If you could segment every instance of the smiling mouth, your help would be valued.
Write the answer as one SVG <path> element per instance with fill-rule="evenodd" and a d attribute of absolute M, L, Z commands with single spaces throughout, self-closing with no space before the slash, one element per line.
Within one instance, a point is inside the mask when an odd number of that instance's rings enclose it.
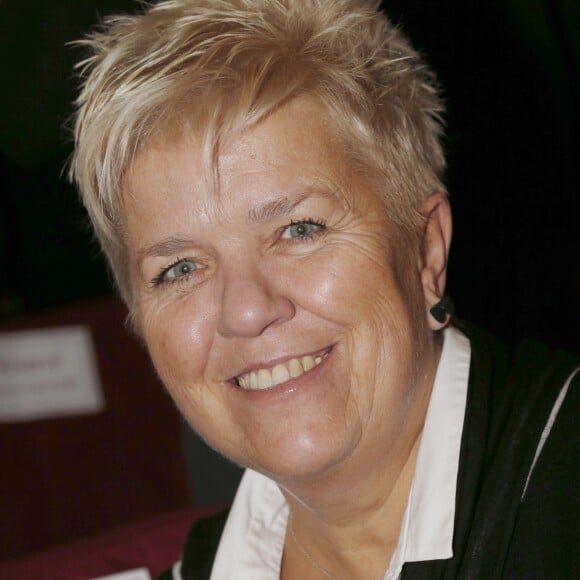
<path fill-rule="evenodd" d="M 271 368 L 262 368 L 253 370 L 235 377 L 233 382 L 238 386 L 246 390 L 263 390 L 272 388 L 287 382 L 302 375 L 322 363 L 327 357 L 331 349 L 329 348 L 322 352 L 315 354 L 306 355 L 298 358 L 293 358 L 283 363 L 278 364 Z"/>

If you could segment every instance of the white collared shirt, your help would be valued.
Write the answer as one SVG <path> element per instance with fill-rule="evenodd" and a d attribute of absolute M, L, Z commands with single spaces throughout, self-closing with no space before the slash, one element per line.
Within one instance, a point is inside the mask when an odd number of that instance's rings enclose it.
<path fill-rule="evenodd" d="M 383 580 L 397 580 L 405 562 L 451 558 L 455 510 L 455 500 L 460 448 L 466 402 L 470 357 L 469 340 L 455 328 L 447 328 L 444 332 L 444 343 L 429 404 L 408 502 L 397 546 Z M 279 577 L 289 509 L 284 497 L 275 482 L 256 472 L 247 469 L 240 484 L 219 545 L 210 580 L 278 580 Z"/>

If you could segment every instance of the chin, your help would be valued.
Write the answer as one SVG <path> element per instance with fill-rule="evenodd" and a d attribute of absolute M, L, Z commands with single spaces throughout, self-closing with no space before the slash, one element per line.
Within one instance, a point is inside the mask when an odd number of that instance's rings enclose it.
<path fill-rule="evenodd" d="M 293 436 L 289 433 L 274 446 L 270 447 L 265 454 L 249 463 L 249 467 L 266 475 L 281 484 L 294 481 L 315 481 L 331 473 L 347 460 L 355 447 L 356 443 L 337 440 L 335 436 L 331 437 L 318 435 L 308 434 Z"/>

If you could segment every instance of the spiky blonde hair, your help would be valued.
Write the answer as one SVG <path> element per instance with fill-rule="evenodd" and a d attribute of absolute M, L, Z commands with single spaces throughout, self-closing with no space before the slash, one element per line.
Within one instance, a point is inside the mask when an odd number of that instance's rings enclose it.
<path fill-rule="evenodd" d="M 416 204 L 434 191 L 444 191 L 442 180 L 445 163 L 441 143 L 443 107 L 433 75 L 400 31 L 379 11 L 375 0 L 168 0 L 145 6 L 139 14 L 107 17 L 100 28 L 79 42 L 90 54 L 76 65 L 82 81 L 74 118 L 75 149 L 70 166 L 70 178 L 77 183 L 97 236 L 106 255 L 124 300 L 132 304 L 121 218 L 122 181 L 137 152 L 143 149 L 154 135 L 181 123 L 202 137 L 209 160 L 225 135 L 252 126 L 285 102 L 302 94 L 317 97 L 325 106 L 350 159 L 383 192 L 390 217 L 404 229 L 418 229 Z"/>

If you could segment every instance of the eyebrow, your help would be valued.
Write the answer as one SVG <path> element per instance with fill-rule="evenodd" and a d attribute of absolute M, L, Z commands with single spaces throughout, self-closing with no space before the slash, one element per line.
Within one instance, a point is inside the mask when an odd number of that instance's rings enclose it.
<path fill-rule="evenodd" d="M 286 196 L 267 202 L 260 206 L 249 211 L 249 222 L 253 223 L 257 223 L 284 216 L 289 214 L 298 206 L 307 199 L 312 197 L 329 198 L 336 199 L 336 195 L 327 191 L 318 189 L 309 189 L 294 195 Z"/>
<path fill-rule="evenodd" d="M 307 199 L 314 197 L 336 199 L 336 194 L 331 192 L 319 189 L 309 189 L 298 194 L 286 196 L 266 202 L 258 207 L 250 210 L 248 216 L 249 223 L 257 223 L 284 216 L 289 214 L 298 206 Z M 194 239 L 186 236 L 172 236 L 152 244 L 138 251 L 137 256 L 137 263 L 140 264 L 147 258 L 152 257 L 169 257 L 189 249 L 197 244 Z"/>
<path fill-rule="evenodd" d="M 177 236 L 178 237 L 170 237 L 150 245 L 139 251 L 137 255 L 137 262 L 140 264 L 145 259 L 149 257 L 169 257 L 186 249 L 190 248 L 195 244 L 194 240 L 190 238 Z"/>

